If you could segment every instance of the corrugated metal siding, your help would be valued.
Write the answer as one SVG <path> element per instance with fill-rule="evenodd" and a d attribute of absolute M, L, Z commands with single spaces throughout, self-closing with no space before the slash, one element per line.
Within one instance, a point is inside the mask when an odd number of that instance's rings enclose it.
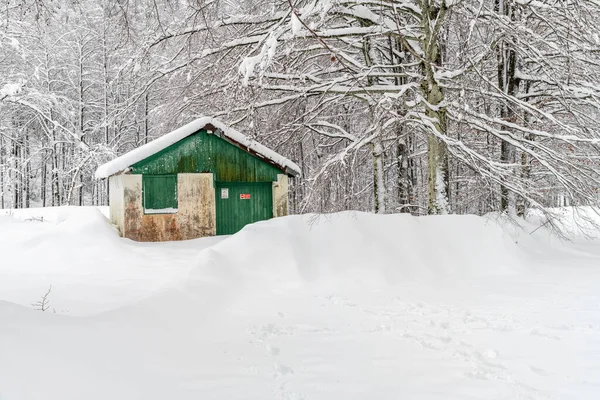
<path fill-rule="evenodd" d="M 216 207 L 217 235 L 233 234 L 242 229 L 245 225 L 259 221 L 273 218 L 272 190 L 272 183 L 249 183 L 227 182 L 216 182 Z M 221 195 L 221 189 L 228 188 L 228 199 L 223 199 Z M 251 199 L 240 199 L 241 194 L 249 194 Z"/>
<path fill-rule="evenodd" d="M 142 180 L 143 205 L 144 209 L 151 209 L 155 210 L 171 208 L 178 209 L 177 175 L 143 175 Z"/>
<path fill-rule="evenodd" d="M 185 173 L 202 173 L 209 172 L 214 174 L 217 181 L 238 182 L 272 182 L 277 180 L 277 174 L 282 173 L 279 169 L 214 135 L 209 135 L 203 130 L 174 144 L 154 155 L 133 165 L 131 172 L 135 174 L 150 174 L 155 175 Z"/>

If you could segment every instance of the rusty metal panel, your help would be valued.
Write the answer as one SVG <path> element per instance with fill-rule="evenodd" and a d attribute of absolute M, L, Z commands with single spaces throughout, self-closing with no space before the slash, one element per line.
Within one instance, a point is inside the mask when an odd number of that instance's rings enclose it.
<path fill-rule="evenodd" d="M 287 216 L 289 207 L 288 190 L 289 184 L 288 175 L 279 174 L 278 177 L 277 182 L 273 182 L 273 216 L 276 217 Z"/>
<path fill-rule="evenodd" d="M 110 222 L 117 227 L 121 236 L 123 236 L 124 228 L 124 196 L 123 175 L 120 174 L 109 177 L 109 200 Z"/>
<path fill-rule="evenodd" d="M 141 228 L 139 238 L 135 240 L 147 242 L 168 241 L 175 241 L 184 239 L 181 234 L 177 219 L 177 214 L 147 214 L 141 216 Z"/>
<path fill-rule="evenodd" d="M 133 240 L 141 241 L 142 219 L 143 214 L 142 197 L 142 176 L 126 174 L 122 176 L 124 193 L 124 231 L 122 232 L 123 236 Z"/>
<path fill-rule="evenodd" d="M 178 174 L 178 185 L 179 207 L 177 214 L 177 219 L 183 239 L 189 239 L 208 236 L 214 236 L 216 232 L 215 197 L 215 193 L 212 174 L 189 174 Z"/>
<path fill-rule="evenodd" d="M 216 235 L 215 193 L 212 174 L 181 174 L 177 176 L 178 209 L 176 213 L 168 214 L 145 214 L 142 203 L 142 175 L 130 175 L 126 174 L 121 176 L 123 181 L 124 225 L 123 236 L 133 240 L 149 242 L 183 240 Z"/>

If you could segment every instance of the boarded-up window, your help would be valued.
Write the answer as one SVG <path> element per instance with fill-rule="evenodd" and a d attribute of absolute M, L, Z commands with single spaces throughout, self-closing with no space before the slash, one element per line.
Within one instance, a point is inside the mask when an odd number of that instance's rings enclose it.
<path fill-rule="evenodd" d="M 159 213 L 173 213 L 177 212 L 178 205 L 177 184 L 177 175 L 173 174 L 174 175 L 143 175 L 143 205 L 146 214 Z"/>

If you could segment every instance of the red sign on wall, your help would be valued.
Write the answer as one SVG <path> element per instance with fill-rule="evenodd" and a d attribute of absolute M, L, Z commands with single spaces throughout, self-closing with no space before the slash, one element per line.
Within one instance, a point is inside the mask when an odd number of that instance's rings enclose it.
<path fill-rule="evenodd" d="M 251 197 L 251 195 L 249 194 L 240 194 L 240 199 L 244 200 L 245 199 L 250 199 Z"/>

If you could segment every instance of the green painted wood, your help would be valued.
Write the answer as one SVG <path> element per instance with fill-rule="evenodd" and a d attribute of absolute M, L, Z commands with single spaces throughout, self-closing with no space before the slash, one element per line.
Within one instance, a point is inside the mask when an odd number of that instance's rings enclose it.
<path fill-rule="evenodd" d="M 249 224 L 263 220 L 267 220 L 273 217 L 272 188 L 272 182 L 264 183 L 216 182 L 216 231 L 217 235 L 234 234 Z M 228 195 L 223 197 L 222 189 L 227 189 Z M 249 195 L 250 198 L 241 199 L 241 195 Z"/>
<path fill-rule="evenodd" d="M 142 198 L 144 210 L 156 210 L 172 208 L 177 210 L 178 206 L 177 183 L 177 175 L 143 175 L 142 180 L 142 191 L 143 195 Z"/>
<path fill-rule="evenodd" d="M 185 173 L 213 173 L 215 181 L 240 182 L 272 182 L 277 180 L 277 174 L 283 173 L 280 169 L 212 134 L 208 134 L 204 129 L 131 166 L 131 172 L 135 174 L 148 174 L 155 175 Z"/>

